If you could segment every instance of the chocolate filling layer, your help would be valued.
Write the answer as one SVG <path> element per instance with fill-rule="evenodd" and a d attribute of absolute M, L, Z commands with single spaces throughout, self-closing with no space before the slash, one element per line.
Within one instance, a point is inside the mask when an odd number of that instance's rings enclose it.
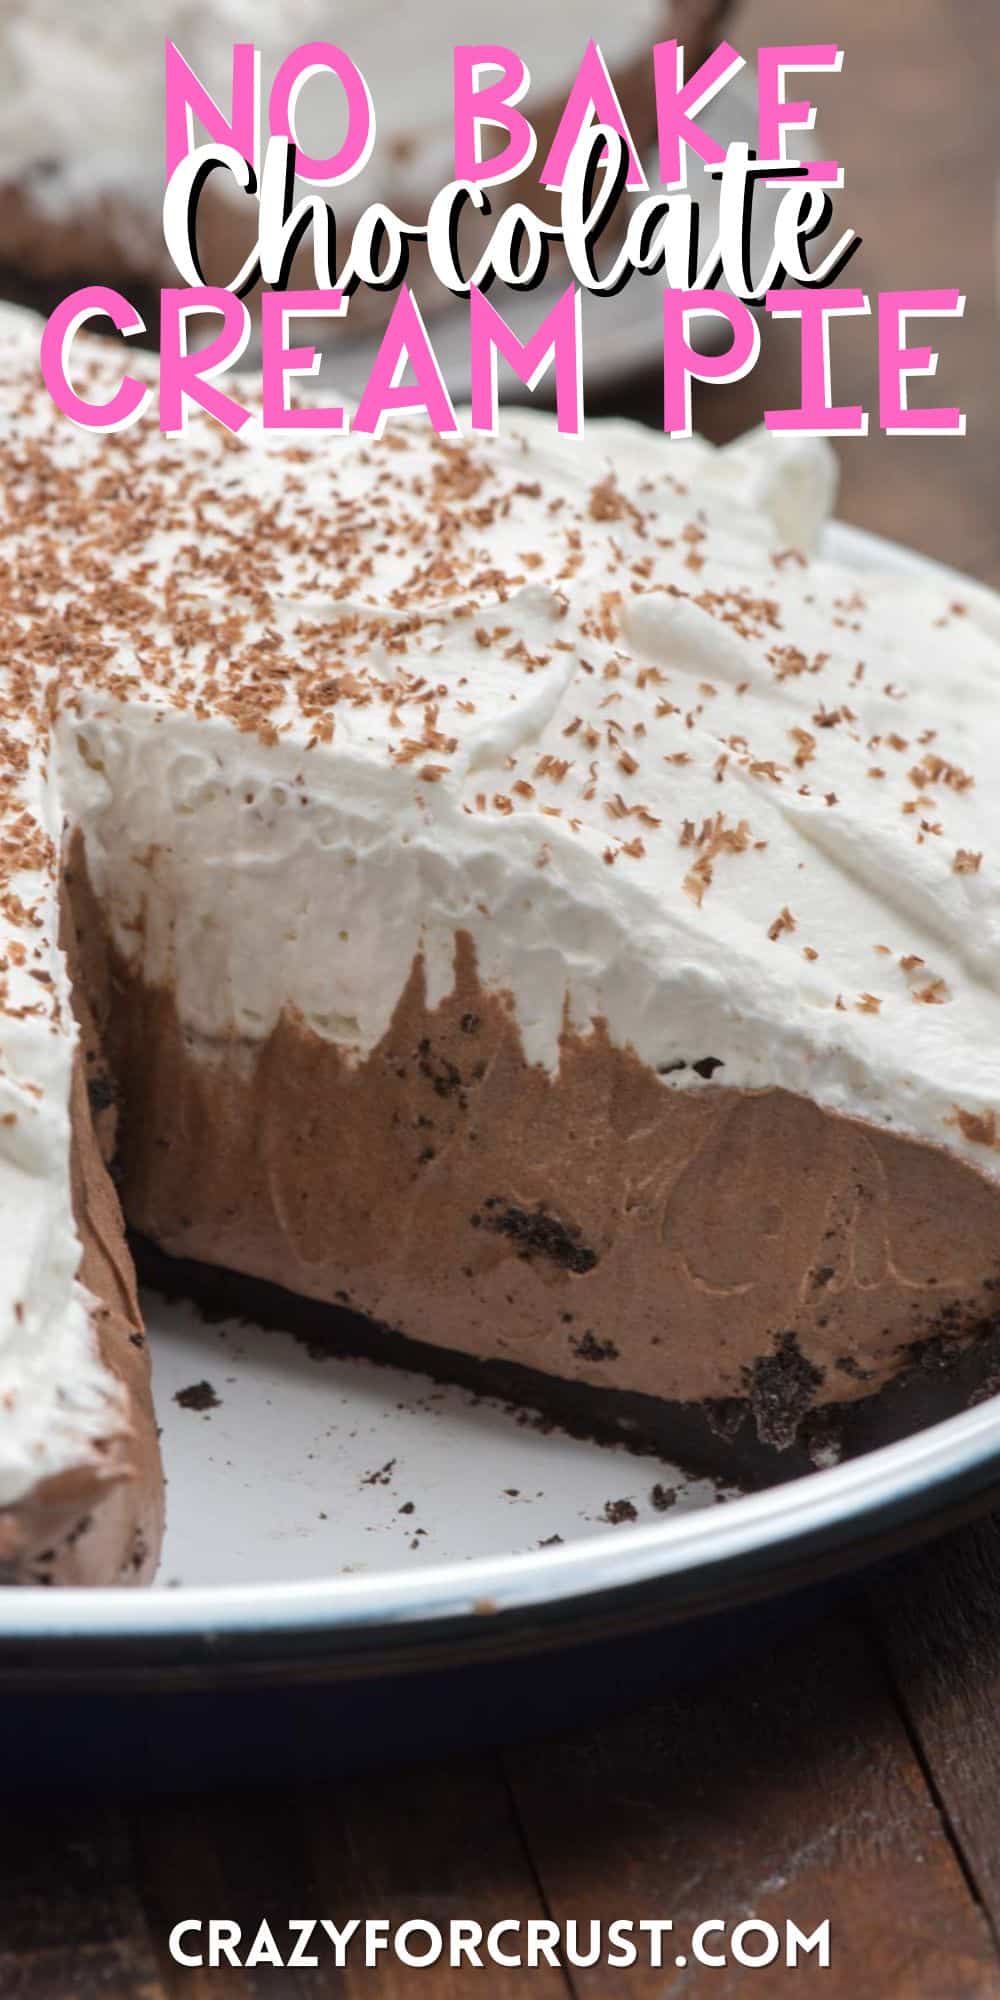
<path fill-rule="evenodd" d="M 263 1041 L 199 1038 L 181 1020 L 172 990 L 152 987 L 100 948 L 100 921 L 77 866 L 78 920 L 92 944 L 85 975 L 121 1106 L 116 1167 L 128 1223 L 172 1258 L 243 1274 L 300 1299 L 350 1310 L 328 1336 L 546 1409 L 588 1432 L 630 1434 L 701 1468 L 756 1479 L 803 1468 L 844 1415 L 896 1381 L 936 1381 L 913 1356 L 957 1357 L 971 1344 L 987 1357 L 1000 1298 L 1000 1191 L 956 1157 L 776 1089 L 745 1093 L 723 1085 L 725 1050 L 689 1051 L 698 1086 L 676 1087 L 613 1043 L 599 1020 L 586 1035 L 566 1029 L 555 1073 L 526 1062 L 511 1000 L 481 985 L 470 938 L 456 934 L 453 991 L 431 1007 L 419 957 L 381 1043 L 359 1059 L 287 1012 Z M 288 1300 L 240 1307 L 289 1323 Z"/>

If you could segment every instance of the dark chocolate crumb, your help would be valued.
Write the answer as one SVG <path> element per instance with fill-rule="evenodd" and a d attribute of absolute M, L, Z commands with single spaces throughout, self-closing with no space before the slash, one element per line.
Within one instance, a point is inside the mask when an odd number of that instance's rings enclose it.
<path fill-rule="evenodd" d="M 361 1482 L 362 1487 L 377 1486 L 386 1486 L 390 1483 L 397 1460 L 393 1457 L 382 1466 L 363 1475 Z"/>
<path fill-rule="evenodd" d="M 634 1521 L 638 1518 L 637 1508 L 628 1498 L 621 1498 L 616 1500 L 608 1500 L 605 1504 L 602 1518 L 613 1525 Z"/>
<path fill-rule="evenodd" d="M 707 1423 L 713 1435 L 726 1442 L 732 1441 L 739 1431 L 745 1417 L 745 1405 L 740 1398 L 706 1398 L 703 1407 Z"/>
<path fill-rule="evenodd" d="M 197 1412 L 206 1412 L 219 1406 L 221 1400 L 207 1379 L 187 1387 L 175 1393 L 174 1400 L 180 1407 Z"/>
<path fill-rule="evenodd" d="M 848 1379 L 863 1382 L 872 1379 L 875 1370 L 863 1367 L 851 1354 L 846 1354 L 837 1358 L 834 1364 L 838 1371 L 844 1374 Z"/>
<path fill-rule="evenodd" d="M 794 1443 L 801 1421 L 813 1403 L 815 1392 L 824 1380 L 823 1373 L 803 1353 L 793 1331 L 785 1331 L 778 1336 L 774 1353 L 759 1358 L 743 1373 L 759 1439 L 777 1450 L 786 1449 Z"/>
<path fill-rule="evenodd" d="M 113 1106 L 116 1100 L 115 1088 L 107 1070 L 102 1068 L 87 1077 L 87 1092 L 91 1113 L 95 1118 Z"/>
<path fill-rule="evenodd" d="M 706 1080 L 710 1080 L 715 1070 L 724 1066 L 723 1059 L 709 1056 L 693 1062 L 691 1066 L 696 1073 Z"/>
<path fill-rule="evenodd" d="M 650 1494 L 650 1501 L 656 1511 L 665 1512 L 672 1508 L 677 1502 L 677 1488 L 657 1482 L 653 1487 Z"/>
<path fill-rule="evenodd" d="M 531 1213 L 495 1195 L 484 1202 L 485 1216 L 472 1218 L 474 1226 L 484 1226 L 496 1233 L 508 1236 L 518 1246 L 520 1254 L 527 1258 L 540 1254 L 563 1268 L 578 1274 L 589 1272 L 598 1262 L 597 1252 L 581 1241 L 579 1229 L 547 1213 L 542 1207 Z"/>
<path fill-rule="evenodd" d="M 221 1398 L 216 1393 L 209 1382 L 192 1382 L 188 1388 L 179 1388 L 174 1395 L 174 1402 L 178 1402 L 183 1410 L 218 1410 Z"/>
<path fill-rule="evenodd" d="M 584 1334 L 575 1339 L 571 1339 L 570 1344 L 575 1354 L 582 1359 L 596 1362 L 619 1359 L 620 1350 L 612 1340 L 600 1340 L 589 1328 Z"/>
<path fill-rule="evenodd" d="M 418 1067 L 422 1075 L 430 1081 L 437 1095 L 445 1099 L 462 1090 L 463 1078 L 457 1066 L 446 1057 L 438 1056 L 435 1062 L 429 1039 L 423 1037 L 418 1050 Z M 460 1095 L 460 1101 L 464 1109 L 465 1101 Z"/>

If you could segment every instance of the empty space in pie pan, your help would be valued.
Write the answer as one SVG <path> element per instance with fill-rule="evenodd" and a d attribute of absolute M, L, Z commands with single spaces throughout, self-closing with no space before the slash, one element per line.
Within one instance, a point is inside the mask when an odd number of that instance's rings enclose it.
<path fill-rule="evenodd" d="M 878 1556 L 988 1504 L 1000 1484 L 1000 1398 L 986 1399 L 896 1442 L 753 1494 L 734 1494 L 648 1457 L 578 1439 L 463 1390 L 365 1360 L 316 1353 L 290 1334 L 214 1317 L 151 1292 L 146 1297 L 168 1484 L 168 1532 L 158 1580 L 149 1590 L 24 1588 L 0 1593 L 0 1683 L 8 1687 L 220 1684 L 287 1678 L 347 1679 L 464 1661 L 550 1655 L 553 1649 L 662 1627 L 661 1660 L 685 1648 L 684 1621 L 810 1583 Z M 857 568 L 928 574 L 925 560 L 839 523 L 827 532 L 827 552 Z"/>

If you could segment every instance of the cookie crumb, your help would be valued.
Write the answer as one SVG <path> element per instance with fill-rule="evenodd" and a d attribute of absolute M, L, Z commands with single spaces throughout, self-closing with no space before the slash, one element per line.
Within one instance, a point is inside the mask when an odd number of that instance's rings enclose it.
<path fill-rule="evenodd" d="M 174 1400 L 180 1407 L 197 1412 L 207 1412 L 220 1406 L 221 1401 L 214 1388 L 206 1379 L 175 1392 Z"/>

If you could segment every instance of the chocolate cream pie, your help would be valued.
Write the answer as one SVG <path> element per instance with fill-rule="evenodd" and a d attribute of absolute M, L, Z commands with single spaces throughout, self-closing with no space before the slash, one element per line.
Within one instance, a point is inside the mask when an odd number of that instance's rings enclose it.
<path fill-rule="evenodd" d="M 114 437 L 82 434 L 53 409 L 38 380 L 39 322 L 8 308 L 0 317 L 0 613 L 3 633 L 0 1116 L 0 1573 L 7 1581 L 140 1581 L 156 1564 L 161 1482 L 133 1266 L 121 1219 L 186 1273 L 218 1269 L 328 1333 L 553 1407 L 593 1429 L 686 1446 L 725 1474 L 758 1449 L 778 1469 L 908 1377 L 916 1356 L 955 1357 L 987 1345 L 1000 1283 L 1000 909 L 994 884 L 1000 632 L 995 600 L 975 585 L 858 575 L 808 555 L 832 496 L 825 447 L 758 435 L 722 452 L 610 421 L 568 441 L 541 415 L 506 416 L 501 437 L 443 443 L 420 422 L 397 421 L 384 438 L 231 439 L 206 419 L 165 440 L 151 420 Z M 82 339 L 74 352 L 82 393 L 109 394 L 121 365 L 115 347 Z"/>

